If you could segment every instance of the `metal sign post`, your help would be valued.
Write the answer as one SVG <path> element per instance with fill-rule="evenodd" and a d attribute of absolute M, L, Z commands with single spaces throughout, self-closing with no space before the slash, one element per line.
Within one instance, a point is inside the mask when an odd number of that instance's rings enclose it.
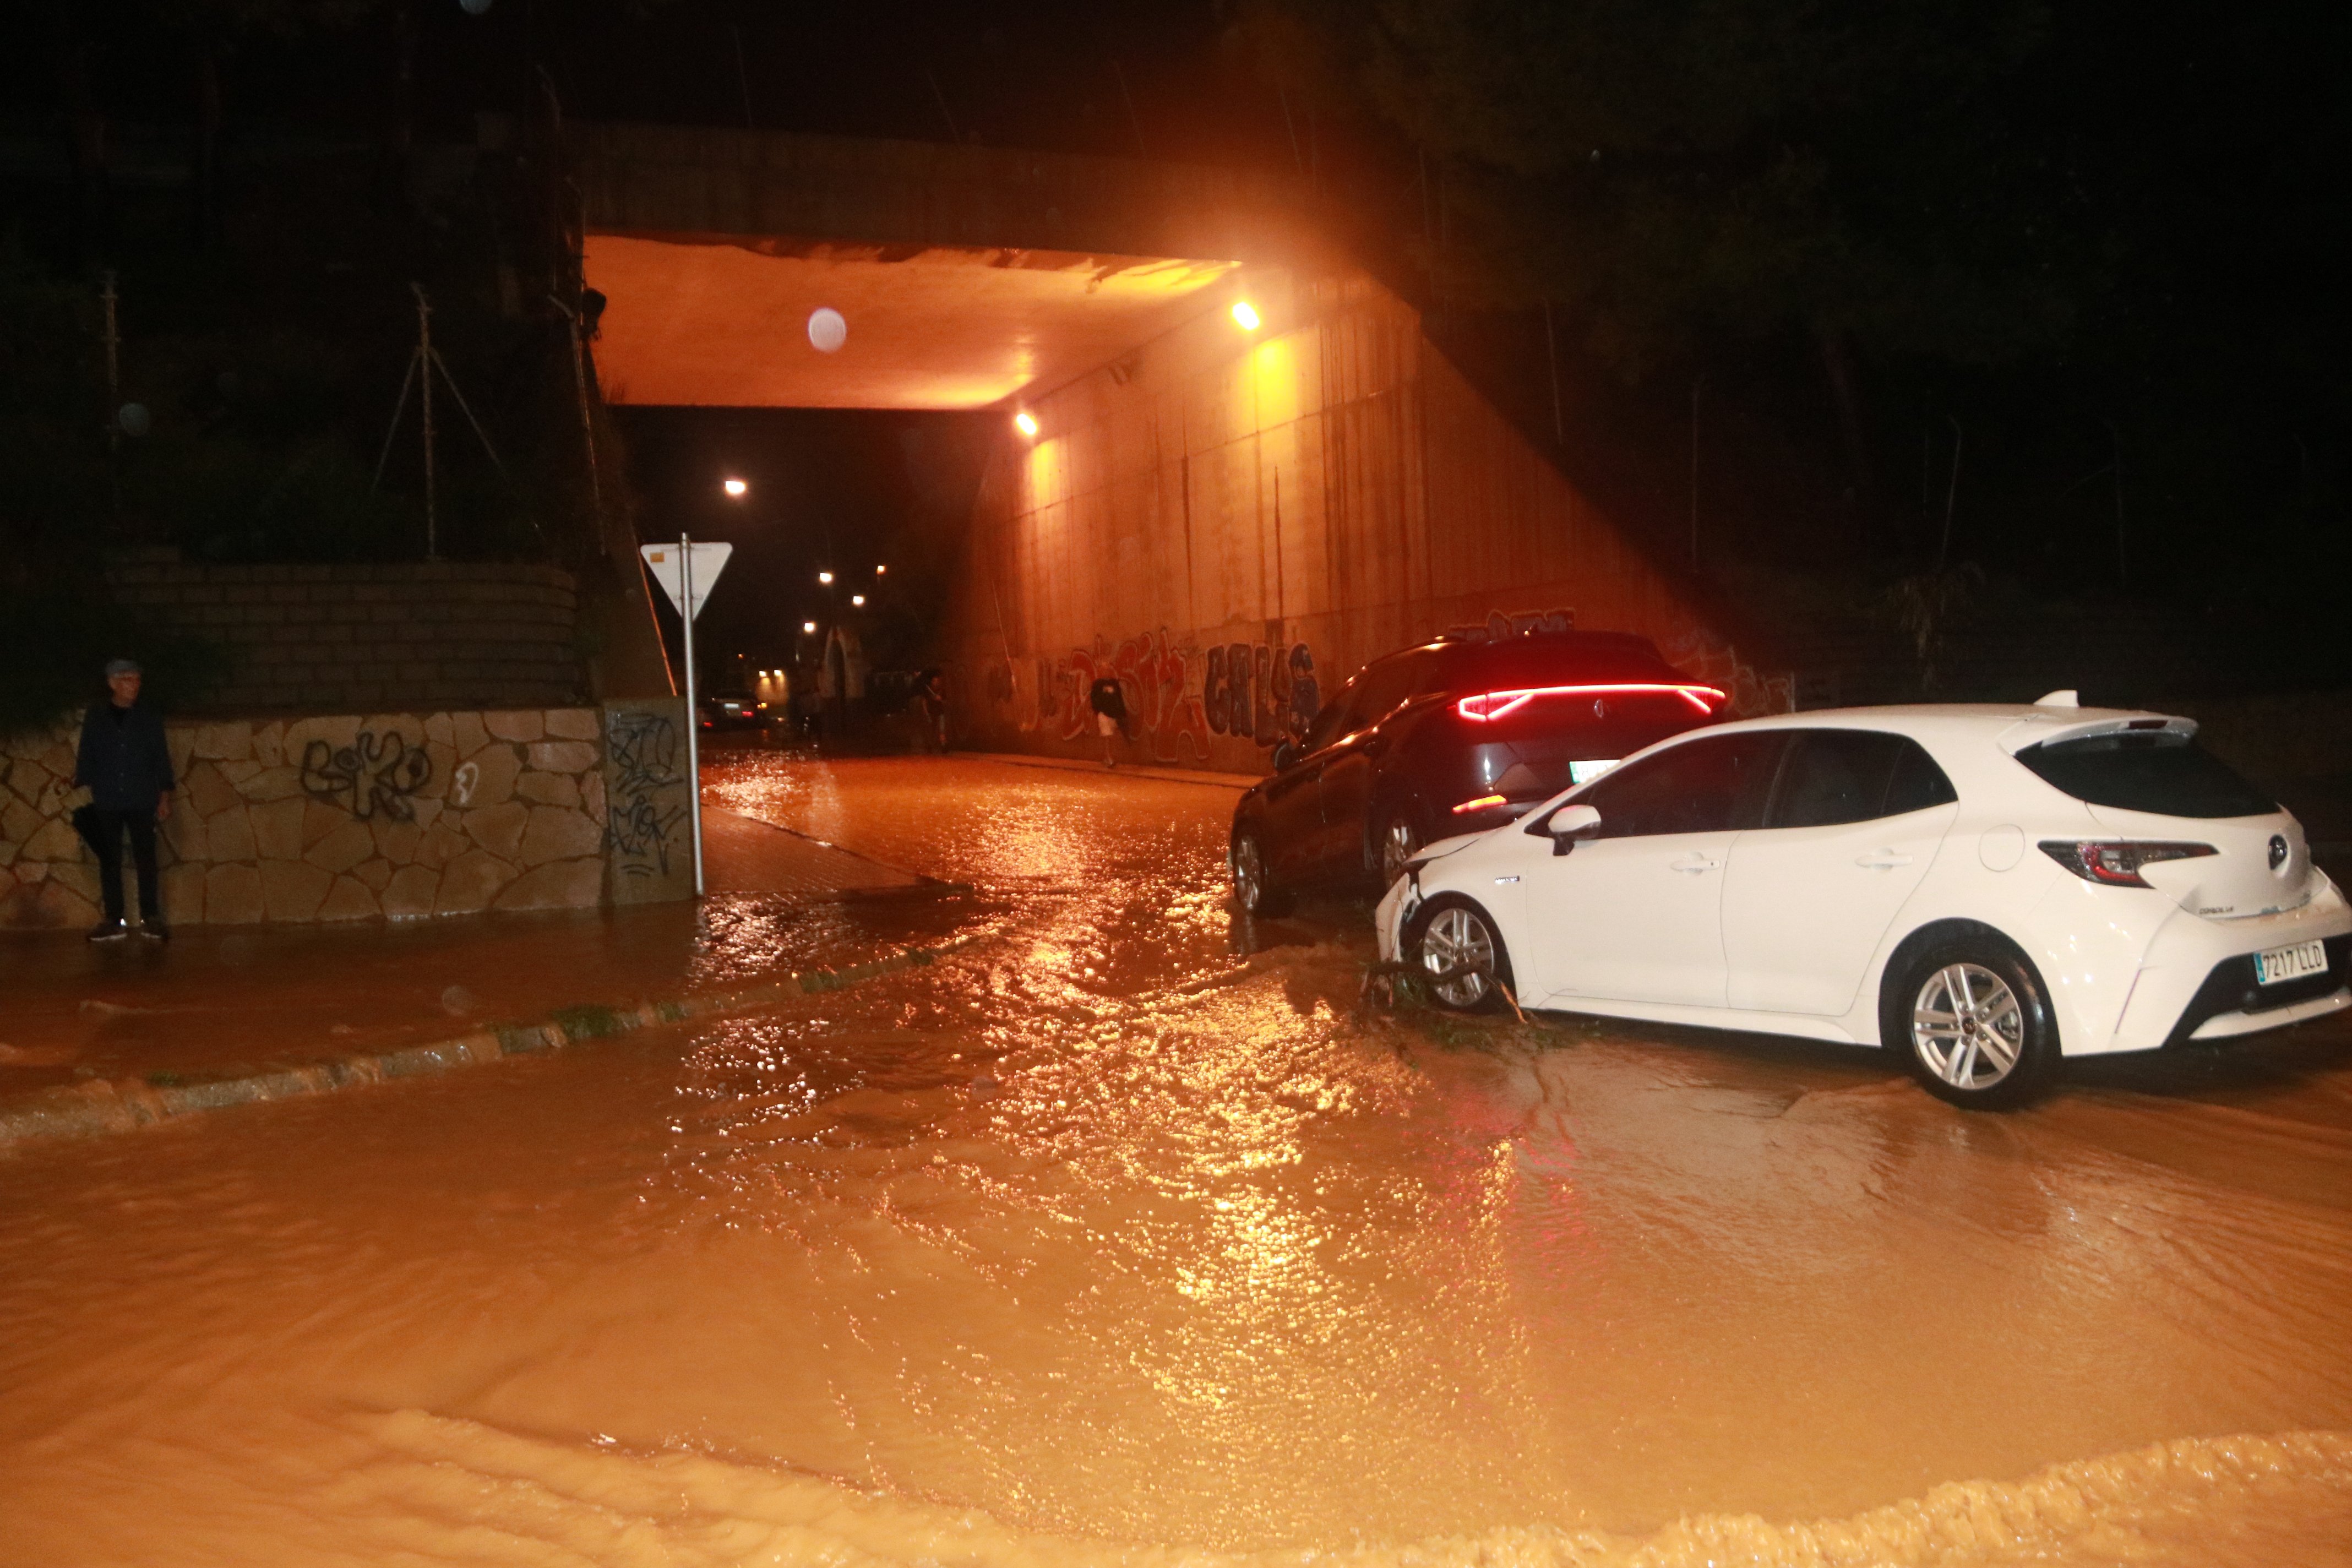
<path fill-rule="evenodd" d="M 679 540 L 681 559 L 683 643 L 689 780 L 690 823 L 695 895 L 699 900 L 705 893 L 705 877 L 702 825 L 699 793 L 698 739 L 699 723 L 693 632 L 696 610 L 691 542 L 684 532 Z"/>
<path fill-rule="evenodd" d="M 701 603 L 731 554 L 731 543 L 694 543 L 682 532 L 672 559 L 671 546 L 644 545 L 640 550 L 650 573 L 679 608 L 683 627 L 682 650 L 684 667 L 691 833 L 696 897 L 701 897 L 705 889 L 702 825 L 699 794 L 698 745 L 699 719 L 694 647 L 694 623 Z M 698 557 L 706 569 L 703 582 L 698 585 L 696 568 Z"/>

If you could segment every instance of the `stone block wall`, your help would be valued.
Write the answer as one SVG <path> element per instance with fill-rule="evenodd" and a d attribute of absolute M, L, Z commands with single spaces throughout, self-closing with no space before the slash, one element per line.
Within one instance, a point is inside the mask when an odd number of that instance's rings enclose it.
<path fill-rule="evenodd" d="M 180 783 L 159 847 L 166 918 L 180 923 L 242 924 L 403 919 L 479 911 L 593 907 L 609 897 L 605 718 L 596 708 L 558 708 L 172 722 L 166 728 Z M 70 787 L 76 734 L 70 728 L 0 742 L 0 926 L 81 926 L 97 920 L 100 904 L 96 859 L 72 829 L 70 813 L 87 795 Z"/>
<path fill-rule="evenodd" d="M 569 574 L 549 567 L 454 563 L 312 565 L 210 564 L 183 561 L 173 550 L 127 552 L 108 564 L 108 583 L 117 601 L 226 647 L 233 664 L 229 682 L 208 701 L 211 710 L 226 713 L 551 707 L 579 700 L 584 687 L 575 635 L 576 587 Z"/>

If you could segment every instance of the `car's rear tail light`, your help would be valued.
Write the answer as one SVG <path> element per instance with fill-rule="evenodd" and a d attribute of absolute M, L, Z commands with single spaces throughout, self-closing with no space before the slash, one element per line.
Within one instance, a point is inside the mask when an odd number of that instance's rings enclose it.
<path fill-rule="evenodd" d="M 2042 850 L 2063 867 L 2086 881 L 2110 886 L 2146 888 L 2149 886 L 2139 874 L 2143 867 L 2166 861 L 2215 856 L 2216 847 L 2200 843 L 2134 841 L 2072 841 L 2050 840 L 2040 843 Z"/>
<path fill-rule="evenodd" d="M 1451 808 L 1452 814 L 1462 815 L 1507 804 L 1507 796 L 1497 794 L 1482 796 L 1457 804 Z"/>
<path fill-rule="evenodd" d="M 1499 719 L 1538 698 L 1559 696 L 1675 695 L 1703 715 L 1712 715 L 1726 700 L 1727 694 L 1718 689 L 1697 685 L 1658 683 L 1603 683 L 1497 690 L 1465 697 L 1455 702 L 1455 709 L 1463 719 L 1484 722 Z"/>

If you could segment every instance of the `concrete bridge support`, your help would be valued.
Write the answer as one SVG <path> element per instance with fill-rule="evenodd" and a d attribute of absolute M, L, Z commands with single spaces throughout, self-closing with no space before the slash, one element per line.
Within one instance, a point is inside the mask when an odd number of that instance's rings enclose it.
<path fill-rule="evenodd" d="M 1087 751 L 1093 742 L 1087 689 L 1104 671 L 1125 682 L 1137 750 L 1157 761 L 1252 771 L 1366 659 L 1461 625 L 1565 613 L 1579 626 L 1647 634 L 1682 667 L 1730 689 L 1745 712 L 1790 707 L 1789 682 L 1750 669 L 1652 563 L 1432 347 L 1412 307 L 1361 273 L 1303 278 L 1258 272 L 1251 300 L 1264 324 L 1245 333 L 1224 310 L 1211 311 L 1026 405 L 1039 427 L 1032 442 L 1009 431 L 987 471 L 972 521 L 950 631 L 957 731 L 986 748 Z"/>

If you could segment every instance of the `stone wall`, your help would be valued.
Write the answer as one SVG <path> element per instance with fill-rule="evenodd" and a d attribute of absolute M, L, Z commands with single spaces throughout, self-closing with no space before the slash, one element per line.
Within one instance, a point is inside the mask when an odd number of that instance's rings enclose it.
<path fill-rule="evenodd" d="M 166 917 L 178 923 L 244 924 L 402 919 L 478 911 L 593 907 L 609 898 L 606 718 L 599 709 L 562 708 L 174 722 L 166 728 L 180 782 L 160 847 Z M 76 734 L 70 727 L 0 742 L 0 926 L 84 926 L 98 918 L 96 858 L 71 828 L 70 813 L 87 795 L 70 787 Z M 655 842 L 684 841 L 684 822 L 666 797 L 654 823 Z M 632 877 L 626 901 L 667 893 L 675 879 Z M 631 849 L 632 864 L 645 857 L 642 820 Z M 683 779 L 658 780 L 682 797 Z"/>
<path fill-rule="evenodd" d="M 211 564 L 183 561 L 174 550 L 127 552 L 108 564 L 108 584 L 119 603 L 223 646 L 232 660 L 228 682 L 207 701 L 212 711 L 229 713 L 548 707 L 579 701 L 584 687 L 576 639 L 576 586 L 569 574 L 549 567 L 454 563 L 315 565 Z"/>

